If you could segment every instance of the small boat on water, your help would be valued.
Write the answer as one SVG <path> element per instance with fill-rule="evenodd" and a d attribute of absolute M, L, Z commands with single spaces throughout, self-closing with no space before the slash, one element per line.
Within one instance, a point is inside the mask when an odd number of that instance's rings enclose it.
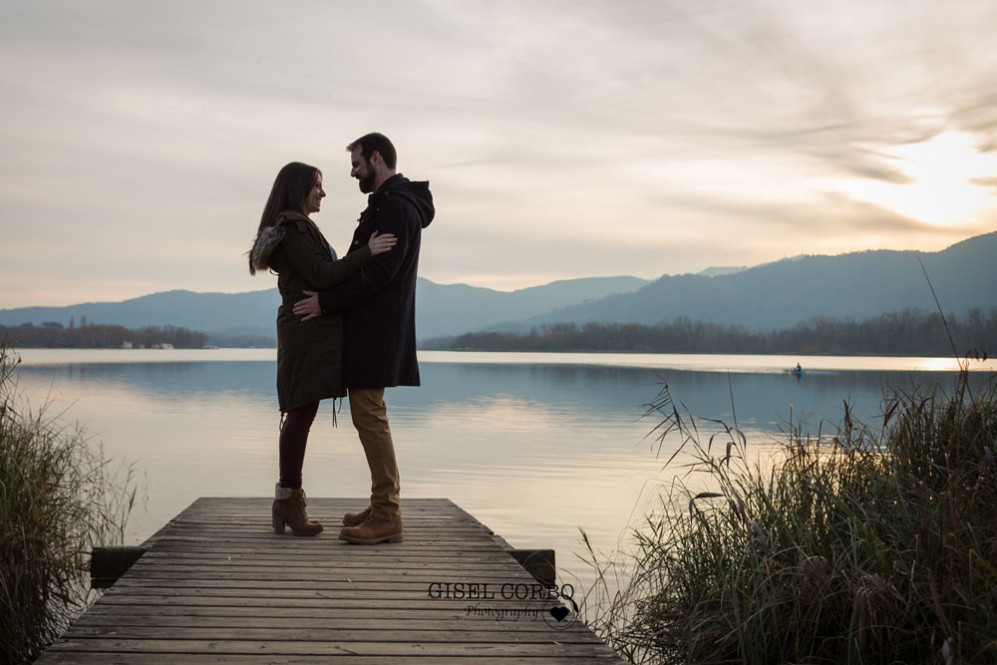
<path fill-rule="evenodd" d="M 798 378 L 802 376 L 803 372 L 802 366 L 798 362 L 796 367 L 788 371 Z"/>

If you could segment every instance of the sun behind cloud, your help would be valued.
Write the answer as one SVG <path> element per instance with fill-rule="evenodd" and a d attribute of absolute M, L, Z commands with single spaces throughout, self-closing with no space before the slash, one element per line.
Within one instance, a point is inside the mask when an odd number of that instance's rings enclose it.
<path fill-rule="evenodd" d="M 997 178 L 997 154 L 979 151 L 972 136 L 964 132 L 946 131 L 922 142 L 893 147 L 883 158 L 887 164 L 905 176 L 906 182 L 892 183 L 876 180 L 851 180 L 835 183 L 838 189 L 852 198 L 882 206 L 910 218 L 938 227 L 960 227 L 973 226 L 983 221 L 985 213 L 997 209 L 997 197 L 992 187 L 987 184 Z"/>

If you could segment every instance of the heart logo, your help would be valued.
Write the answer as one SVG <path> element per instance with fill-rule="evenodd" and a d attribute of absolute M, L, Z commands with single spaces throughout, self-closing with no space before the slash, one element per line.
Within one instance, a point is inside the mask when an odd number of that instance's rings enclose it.
<path fill-rule="evenodd" d="M 566 607 L 560 606 L 558 607 L 553 607 L 549 609 L 549 614 L 553 617 L 559 622 L 563 621 L 565 617 L 569 614 L 569 610 Z"/>

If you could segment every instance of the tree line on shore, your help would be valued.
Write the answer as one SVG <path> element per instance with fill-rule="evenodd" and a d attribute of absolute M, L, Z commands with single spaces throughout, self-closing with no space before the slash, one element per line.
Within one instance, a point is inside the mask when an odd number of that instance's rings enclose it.
<path fill-rule="evenodd" d="M 990 350 L 997 348 L 997 310 L 972 309 L 963 315 L 949 314 L 943 318 L 939 313 L 907 308 L 860 321 L 816 317 L 784 329 L 756 332 L 739 325 L 696 321 L 684 316 L 656 324 L 620 323 L 558 323 L 535 327 L 529 333 L 499 332 L 476 332 L 427 340 L 419 346 L 428 350 L 483 351 L 778 354 L 831 355 L 948 356 L 955 350 L 961 356 L 971 349 Z M 213 341 L 204 333 L 174 326 L 152 326 L 135 329 L 109 324 L 87 324 L 85 320 L 78 325 L 65 326 L 59 323 L 26 324 L 12 327 L 0 326 L 0 339 L 7 337 L 13 346 L 24 348 L 154 348 L 168 345 L 178 348 L 202 348 Z M 276 343 L 270 338 L 225 339 L 225 346 L 271 347 Z"/>
<path fill-rule="evenodd" d="M 508 351 L 771 354 L 834 355 L 944 356 L 953 354 L 953 343 L 961 356 L 971 349 L 997 349 L 997 308 L 986 312 L 976 308 L 961 316 L 953 314 L 946 315 L 907 308 L 860 321 L 816 317 L 785 329 L 769 331 L 751 331 L 739 325 L 697 321 L 681 316 L 672 321 L 649 325 L 634 323 L 559 323 L 534 328 L 527 334 L 504 332 L 476 332 L 428 341 L 422 348 L 440 350 L 481 351 Z"/>
<path fill-rule="evenodd" d="M 133 329 L 111 324 L 88 324 L 84 322 L 79 325 L 64 326 L 60 323 L 26 324 L 14 327 L 0 326 L 0 339 L 8 339 L 10 345 L 16 348 L 161 348 L 167 345 L 177 348 L 203 348 L 209 339 L 206 334 L 175 326 L 153 326 Z"/>

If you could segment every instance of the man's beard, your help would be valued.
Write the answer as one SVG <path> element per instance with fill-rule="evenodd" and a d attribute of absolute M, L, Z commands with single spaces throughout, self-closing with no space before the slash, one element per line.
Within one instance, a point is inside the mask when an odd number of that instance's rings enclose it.
<path fill-rule="evenodd" d="M 359 188 L 362 193 L 368 194 L 374 192 L 374 186 L 375 176 L 368 162 L 368 172 L 366 176 L 358 179 Z"/>

